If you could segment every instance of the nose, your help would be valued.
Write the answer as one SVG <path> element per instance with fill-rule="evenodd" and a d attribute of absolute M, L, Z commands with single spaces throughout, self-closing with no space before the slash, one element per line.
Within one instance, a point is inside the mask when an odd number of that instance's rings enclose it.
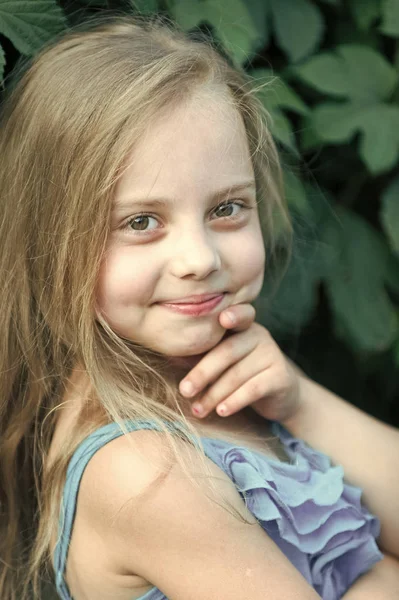
<path fill-rule="evenodd" d="M 221 257 L 215 241 L 212 236 L 205 232 L 193 231 L 192 229 L 179 234 L 178 239 L 174 240 L 173 247 L 172 256 L 170 260 L 170 271 L 175 277 L 182 278 L 204 279 L 213 272 L 219 270 L 221 266 Z"/>

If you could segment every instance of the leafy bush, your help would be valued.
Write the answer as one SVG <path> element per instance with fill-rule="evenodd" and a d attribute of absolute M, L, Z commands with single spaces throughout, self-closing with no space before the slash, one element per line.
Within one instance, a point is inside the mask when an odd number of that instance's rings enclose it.
<path fill-rule="evenodd" d="M 269 298 L 268 278 L 257 306 L 258 319 L 268 327 L 282 348 L 311 376 L 369 412 L 399 426 L 398 390 L 399 346 L 399 43 L 399 3 L 392 0 L 114 0 L 0 0 L 0 67 L 4 80 L 21 57 L 34 54 L 57 33 L 99 11 L 162 12 L 174 19 L 186 31 L 200 30 L 211 38 L 233 63 L 249 72 L 260 84 L 259 95 L 273 118 L 272 130 L 280 149 L 284 167 L 286 192 L 295 230 L 293 253 L 289 267 L 271 304 Z"/>

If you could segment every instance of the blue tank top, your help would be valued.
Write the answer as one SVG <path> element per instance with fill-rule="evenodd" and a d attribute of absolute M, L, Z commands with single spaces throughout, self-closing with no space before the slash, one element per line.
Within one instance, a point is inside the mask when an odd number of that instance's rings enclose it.
<path fill-rule="evenodd" d="M 359 576 L 367 571 L 383 557 L 376 543 L 380 530 L 380 521 L 366 509 L 361 500 L 362 490 L 345 482 L 342 466 L 332 466 L 329 458 L 293 436 L 277 422 L 272 422 L 272 431 L 281 441 L 290 462 L 284 462 L 271 458 L 261 452 L 218 439 L 201 437 L 206 456 L 222 469 L 232 480 L 251 513 L 257 518 L 262 527 L 321 597 L 325 600 L 339 600 Z M 69 544 L 72 531 L 80 482 L 86 466 L 95 453 L 106 444 L 124 434 L 116 423 L 111 423 L 95 431 L 80 444 L 73 455 L 68 466 L 60 514 L 59 533 L 54 558 L 57 591 L 62 600 L 72 600 L 68 587 L 64 578 Z M 141 420 L 125 422 L 127 430 L 158 429 L 156 423 Z M 168 600 L 160 589 L 153 587 L 138 600 Z M 178 422 L 165 424 L 172 433 L 181 428 Z"/>

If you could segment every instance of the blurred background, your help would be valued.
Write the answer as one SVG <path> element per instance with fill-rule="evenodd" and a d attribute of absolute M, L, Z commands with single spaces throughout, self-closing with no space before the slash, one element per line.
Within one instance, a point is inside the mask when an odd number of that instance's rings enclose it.
<path fill-rule="evenodd" d="M 294 227 L 292 250 L 287 262 L 281 242 L 281 268 L 266 274 L 264 289 L 256 304 L 258 321 L 267 326 L 279 345 L 309 376 L 366 411 L 388 423 L 399 426 L 399 0 L 23 0 L 0 0 L 0 72 L 3 94 L 15 69 L 36 53 L 55 35 L 97 13 L 165 14 L 191 35 L 204 35 L 235 65 L 249 73 L 259 84 L 258 95 L 272 116 L 271 128 L 279 148 L 283 166 L 285 191 Z"/>

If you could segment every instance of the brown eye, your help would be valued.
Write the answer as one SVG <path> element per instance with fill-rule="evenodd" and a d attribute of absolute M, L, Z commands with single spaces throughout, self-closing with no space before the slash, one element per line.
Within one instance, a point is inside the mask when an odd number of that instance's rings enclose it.
<path fill-rule="evenodd" d="M 226 219 L 233 222 L 243 218 L 245 209 L 246 210 L 253 208 L 243 201 L 234 200 L 234 201 L 224 202 L 215 207 L 213 211 L 213 215 L 217 218 Z"/>
<path fill-rule="evenodd" d="M 134 216 L 132 216 L 123 223 L 122 224 L 119 229 L 128 235 L 133 236 L 140 236 L 149 235 L 154 233 L 161 228 L 158 218 L 150 214 L 141 213 Z"/>
<path fill-rule="evenodd" d="M 142 231 L 146 230 L 149 224 L 149 221 L 150 217 L 145 215 L 141 215 L 143 216 L 138 216 L 133 219 L 130 220 L 129 223 L 130 228 L 136 231 Z"/>
<path fill-rule="evenodd" d="M 215 215 L 219 217 L 230 217 L 233 213 L 233 203 L 225 203 L 227 204 L 222 204 L 218 206 L 215 210 Z"/>

